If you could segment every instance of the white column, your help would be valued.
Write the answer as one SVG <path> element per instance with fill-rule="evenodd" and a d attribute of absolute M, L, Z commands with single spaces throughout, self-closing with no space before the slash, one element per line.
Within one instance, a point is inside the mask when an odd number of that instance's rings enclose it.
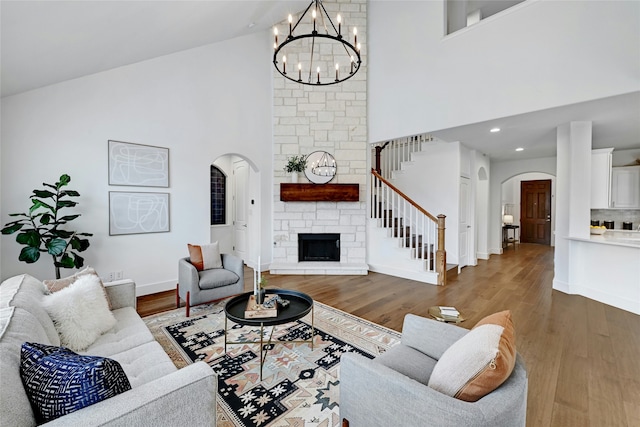
<path fill-rule="evenodd" d="M 572 122 L 557 127 L 557 156 L 556 213 L 555 272 L 553 288 L 570 293 L 570 280 L 569 276 L 571 257 L 567 236 L 589 238 L 590 212 L 591 164 L 592 122 Z"/>

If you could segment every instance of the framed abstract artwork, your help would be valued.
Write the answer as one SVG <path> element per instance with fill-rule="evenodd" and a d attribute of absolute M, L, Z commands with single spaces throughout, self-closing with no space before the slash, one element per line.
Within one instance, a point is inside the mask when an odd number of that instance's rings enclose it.
<path fill-rule="evenodd" d="M 109 140 L 108 147 L 109 185 L 135 186 L 154 187 L 169 187 L 169 149 L 160 147 Z"/>
<path fill-rule="evenodd" d="M 169 202 L 169 193 L 137 192 L 109 192 L 109 235 L 113 236 L 119 235 L 170 232 Z"/>

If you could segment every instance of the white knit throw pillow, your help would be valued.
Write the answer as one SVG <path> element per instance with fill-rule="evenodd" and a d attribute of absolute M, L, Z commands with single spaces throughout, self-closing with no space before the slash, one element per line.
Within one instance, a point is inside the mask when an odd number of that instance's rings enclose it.
<path fill-rule="evenodd" d="M 75 351 L 82 351 L 92 344 L 100 335 L 114 327 L 117 322 L 109 308 L 105 295 L 98 277 L 93 275 L 85 275 L 80 277 L 73 283 L 67 287 L 44 297 L 43 304 L 54 324 L 60 336 L 61 344 Z"/>

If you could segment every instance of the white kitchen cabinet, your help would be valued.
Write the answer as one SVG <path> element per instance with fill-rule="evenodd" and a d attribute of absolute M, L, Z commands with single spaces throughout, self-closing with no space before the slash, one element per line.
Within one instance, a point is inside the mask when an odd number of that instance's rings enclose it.
<path fill-rule="evenodd" d="M 596 149 L 592 150 L 591 163 L 591 209 L 606 209 L 610 207 L 611 203 L 611 185 L 612 163 L 612 156 L 613 148 L 608 148 L 604 149 Z"/>
<path fill-rule="evenodd" d="M 640 165 L 634 166 L 616 167 L 612 168 L 612 183 L 611 208 L 640 208 Z"/>

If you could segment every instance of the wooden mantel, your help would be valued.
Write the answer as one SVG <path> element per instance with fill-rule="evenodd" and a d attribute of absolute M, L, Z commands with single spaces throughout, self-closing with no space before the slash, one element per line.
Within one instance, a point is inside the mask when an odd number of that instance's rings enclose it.
<path fill-rule="evenodd" d="M 359 201 L 359 184 L 316 184 L 280 183 L 280 200 L 285 202 L 300 201 L 338 201 L 355 202 Z"/>

